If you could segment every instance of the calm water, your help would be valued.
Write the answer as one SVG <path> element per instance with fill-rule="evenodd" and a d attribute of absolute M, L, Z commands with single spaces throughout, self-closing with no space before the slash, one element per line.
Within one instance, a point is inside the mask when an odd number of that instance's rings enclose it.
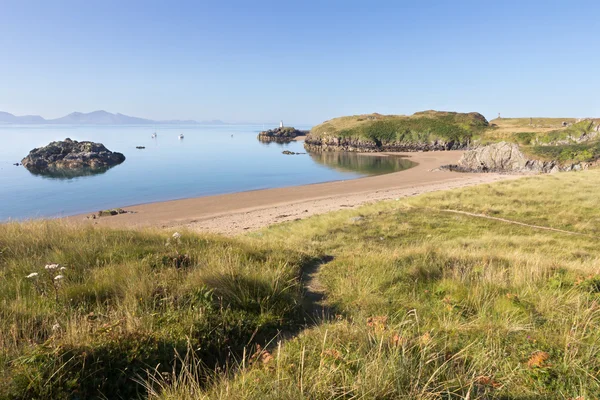
<path fill-rule="evenodd" d="M 151 126 L 0 126 L 0 220 L 62 216 L 143 203 L 251 190 L 351 179 L 373 174 L 393 172 L 411 167 L 412 162 L 394 157 L 381 157 L 342 153 L 307 154 L 290 156 L 281 154 L 284 149 L 304 153 L 302 143 L 294 142 L 287 144 L 262 144 L 255 138 L 263 125 L 191 126 L 157 126 L 157 139 L 152 139 L 151 134 L 156 130 Z M 89 176 L 57 178 L 32 174 L 22 166 L 15 166 L 30 150 L 67 137 L 77 141 L 89 140 L 103 143 L 109 150 L 121 152 L 127 157 L 125 162 L 103 173 Z M 184 133 L 185 139 L 178 140 L 179 133 Z M 145 150 L 137 150 L 135 146 L 146 146 Z"/>

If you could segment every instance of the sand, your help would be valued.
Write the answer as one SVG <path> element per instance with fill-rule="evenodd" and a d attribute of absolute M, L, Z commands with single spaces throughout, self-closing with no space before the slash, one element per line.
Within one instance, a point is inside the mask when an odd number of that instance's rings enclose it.
<path fill-rule="evenodd" d="M 445 151 L 441 152 L 406 153 L 390 153 L 364 156 L 378 156 L 401 155 L 419 164 L 408 170 L 387 174 L 356 179 L 282 188 L 260 190 L 137 205 L 123 208 L 131 213 L 95 219 L 89 219 L 87 214 L 70 217 L 66 220 L 78 223 L 86 223 L 118 228 L 141 228 L 145 227 L 174 228 L 184 227 L 196 231 L 207 231 L 229 235 L 234 235 L 286 221 L 306 218 L 310 216 L 340 209 L 356 207 L 366 203 L 417 195 L 422 193 L 445 190 L 518 177 L 514 175 L 488 174 L 464 174 L 453 172 L 435 170 L 442 165 L 454 163 L 461 157 L 462 151 Z"/>

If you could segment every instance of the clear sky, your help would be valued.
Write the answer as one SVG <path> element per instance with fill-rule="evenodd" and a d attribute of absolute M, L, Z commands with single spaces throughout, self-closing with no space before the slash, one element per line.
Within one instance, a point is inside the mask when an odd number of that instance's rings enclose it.
<path fill-rule="evenodd" d="M 232 122 L 254 122 L 279 121 L 314 124 L 336 116 L 364 113 L 406 114 L 425 109 L 479 111 L 491 120 L 499 111 L 504 116 L 600 116 L 600 1 L 485 1 L 420 1 L 326 1 L 184 1 L 0 0 L 0 110 L 19 114 L 39 114 L 49 119 L 75 111 L 87 112 L 99 109 L 154 119 L 220 119 Z"/>

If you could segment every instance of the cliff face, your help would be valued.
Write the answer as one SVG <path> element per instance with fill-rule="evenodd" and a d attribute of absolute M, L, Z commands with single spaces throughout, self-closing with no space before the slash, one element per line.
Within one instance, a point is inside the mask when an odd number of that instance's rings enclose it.
<path fill-rule="evenodd" d="M 313 128 L 305 140 L 305 147 L 312 151 L 355 151 L 366 152 L 389 151 L 424 151 L 464 149 L 469 146 L 474 136 L 486 129 L 489 125 L 487 120 L 479 113 L 465 113 L 426 111 L 407 116 L 371 114 L 337 118 L 323 123 Z"/>

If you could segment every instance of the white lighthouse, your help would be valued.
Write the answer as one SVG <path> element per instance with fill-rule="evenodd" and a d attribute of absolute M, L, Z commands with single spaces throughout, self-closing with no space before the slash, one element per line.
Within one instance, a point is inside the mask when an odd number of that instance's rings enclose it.
<path fill-rule="evenodd" d="M 283 128 L 283 122 L 281 119 L 280 123 L 279 128 Z"/>

